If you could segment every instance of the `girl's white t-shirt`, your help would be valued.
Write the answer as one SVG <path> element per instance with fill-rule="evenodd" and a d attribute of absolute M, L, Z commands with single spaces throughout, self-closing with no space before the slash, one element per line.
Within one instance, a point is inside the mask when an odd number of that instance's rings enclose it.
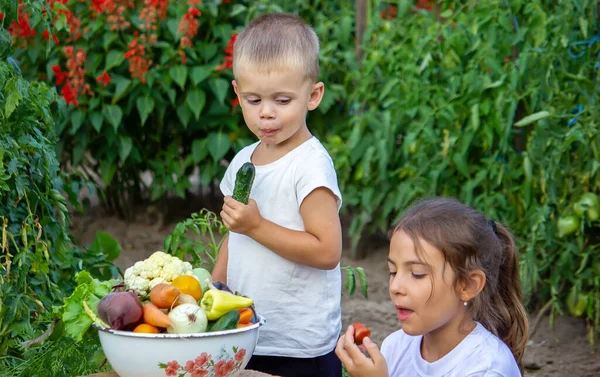
<path fill-rule="evenodd" d="M 341 328 L 341 273 L 339 264 L 334 270 L 322 270 L 295 263 L 280 256 L 247 236 L 230 231 L 228 247 L 227 283 L 230 288 L 254 299 L 257 313 L 266 319 L 266 324 L 260 328 L 257 347 L 254 354 L 261 355 L 305 358 L 321 356 L 334 350 Z M 249 198 L 256 201 L 262 217 L 279 225 L 294 230 L 305 230 L 300 208 L 304 199 L 316 188 L 327 187 L 337 198 L 338 211 L 341 206 L 342 200 L 332 159 L 318 139 L 313 137 L 273 163 L 255 167 L 256 172 Z M 249 161 L 259 141 L 241 150 L 230 163 L 220 185 L 223 195 L 232 195 L 237 171 L 244 163 Z"/>
<path fill-rule="evenodd" d="M 422 336 L 411 336 L 406 334 L 400 329 L 387 337 L 382 344 L 381 351 L 387 363 L 389 376 L 394 377 L 518 377 L 522 376 L 513 355 L 508 346 L 478 322 L 475 329 L 449 353 L 440 359 L 431 363 L 424 360 L 420 351 Z"/>

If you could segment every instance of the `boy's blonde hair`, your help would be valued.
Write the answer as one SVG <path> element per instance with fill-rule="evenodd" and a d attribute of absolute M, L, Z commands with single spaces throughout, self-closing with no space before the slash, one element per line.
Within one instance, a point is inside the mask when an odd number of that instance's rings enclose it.
<path fill-rule="evenodd" d="M 251 66 L 268 72 L 272 70 L 296 68 L 301 68 L 304 72 L 306 77 L 314 82 L 318 82 L 319 72 L 319 40 L 314 30 L 299 17 L 291 14 L 281 13 L 269 13 L 261 16 L 252 21 L 237 37 L 234 46 L 233 68 L 234 76 L 237 76 L 244 67 Z"/>

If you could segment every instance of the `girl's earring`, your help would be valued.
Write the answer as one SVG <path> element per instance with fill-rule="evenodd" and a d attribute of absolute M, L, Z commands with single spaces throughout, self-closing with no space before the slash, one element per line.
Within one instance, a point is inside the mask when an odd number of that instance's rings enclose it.
<path fill-rule="evenodd" d="M 466 300 L 464 303 L 465 308 L 467 305 L 468 307 L 468 303 Z"/>

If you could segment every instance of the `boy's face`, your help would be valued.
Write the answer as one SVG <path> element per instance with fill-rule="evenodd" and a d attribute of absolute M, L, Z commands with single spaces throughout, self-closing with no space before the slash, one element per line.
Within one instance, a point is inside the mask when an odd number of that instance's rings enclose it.
<path fill-rule="evenodd" d="M 394 232 L 391 240 L 388 258 L 388 265 L 390 273 L 389 284 L 389 293 L 404 331 L 411 336 L 452 329 L 458 325 L 464 307 L 454 283 L 455 274 L 450 265 L 446 263 L 442 252 L 424 240 L 420 240 L 421 252 L 417 254 L 412 238 L 401 230 Z"/>
<path fill-rule="evenodd" d="M 322 98 L 324 90 L 323 82 L 314 84 L 306 78 L 301 69 L 285 69 L 268 71 L 246 68 L 239 72 L 232 84 L 239 99 L 245 121 L 250 130 L 267 146 L 276 146 L 289 145 L 294 147 L 304 141 L 309 134 L 305 120 L 307 112 L 315 109 L 319 104 Z"/>

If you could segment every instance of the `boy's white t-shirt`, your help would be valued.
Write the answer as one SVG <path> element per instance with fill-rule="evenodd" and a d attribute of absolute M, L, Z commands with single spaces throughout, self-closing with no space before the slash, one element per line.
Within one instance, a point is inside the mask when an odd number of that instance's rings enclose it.
<path fill-rule="evenodd" d="M 321 356 L 332 351 L 335 347 L 341 328 L 341 273 L 339 263 L 334 270 L 322 270 L 295 263 L 282 257 L 247 236 L 230 231 L 228 247 L 227 283 L 230 288 L 254 299 L 257 313 L 266 319 L 266 324 L 260 328 L 258 343 L 254 354 L 261 355 L 304 358 Z M 316 188 L 327 187 L 337 198 L 338 211 L 341 206 L 342 200 L 332 159 L 317 138 L 313 137 L 272 163 L 255 167 L 256 172 L 250 195 L 256 201 L 262 217 L 279 225 L 294 230 L 305 230 L 300 208 L 304 199 Z M 223 195 L 232 195 L 237 171 L 245 162 L 249 161 L 259 141 L 241 150 L 232 160 L 220 185 Z"/>
<path fill-rule="evenodd" d="M 394 377 L 516 377 L 522 376 L 513 355 L 508 346 L 478 322 L 476 327 L 469 335 L 450 352 L 439 360 L 432 363 L 426 361 L 422 358 L 420 349 L 422 336 L 411 336 L 406 334 L 400 329 L 387 337 L 382 344 L 381 351 L 387 363 L 389 376 Z"/>

